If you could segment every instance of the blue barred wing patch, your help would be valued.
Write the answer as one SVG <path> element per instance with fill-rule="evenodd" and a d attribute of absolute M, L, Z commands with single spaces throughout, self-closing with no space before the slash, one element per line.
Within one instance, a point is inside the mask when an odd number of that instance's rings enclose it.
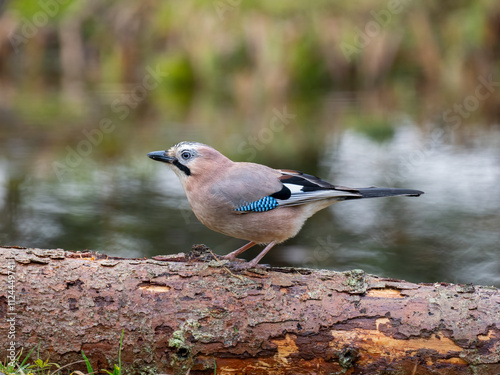
<path fill-rule="evenodd" d="M 275 208 L 279 205 L 276 199 L 270 196 L 265 197 L 260 199 L 256 201 L 245 204 L 235 209 L 235 211 L 242 212 L 263 212 L 271 210 Z"/>

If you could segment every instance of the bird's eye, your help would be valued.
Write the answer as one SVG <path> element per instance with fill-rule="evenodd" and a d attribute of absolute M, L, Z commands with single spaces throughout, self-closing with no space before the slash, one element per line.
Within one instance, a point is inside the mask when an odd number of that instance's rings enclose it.
<path fill-rule="evenodd" d="M 182 159 L 187 160 L 191 158 L 192 157 L 192 153 L 188 151 L 183 151 L 181 154 Z"/>

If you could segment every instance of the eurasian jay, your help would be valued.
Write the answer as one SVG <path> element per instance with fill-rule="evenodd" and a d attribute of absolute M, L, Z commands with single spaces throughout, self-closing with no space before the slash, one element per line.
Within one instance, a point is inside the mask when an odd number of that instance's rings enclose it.
<path fill-rule="evenodd" d="M 393 196 L 418 196 L 424 193 L 418 190 L 390 188 L 352 188 L 333 185 L 314 176 L 293 170 L 283 169 L 275 169 L 259 164 L 247 162 L 234 162 L 210 146 L 196 142 L 181 142 L 165 151 L 157 151 L 147 154 L 152 159 L 166 163 L 178 176 L 194 214 L 204 225 L 213 230 L 229 236 L 250 241 L 249 243 L 223 257 L 232 261 L 240 254 L 257 244 L 267 244 L 260 254 L 243 267 L 255 267 L 268 251 L 275 245 L 295 236 L 299 232 L 306 220 L 318 211 L 334 203 L 342 200 Z"/>

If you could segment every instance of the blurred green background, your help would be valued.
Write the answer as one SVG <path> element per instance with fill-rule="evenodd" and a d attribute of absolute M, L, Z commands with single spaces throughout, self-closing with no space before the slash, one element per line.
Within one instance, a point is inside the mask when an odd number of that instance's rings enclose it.
<path fill-rule="evenodd" d="M 500 3 L 492 0 L 414 1 L 407 0 L 329 1 L 183 1 L 16 0 L 0 2 L 0 244 L 75 250 L 93 249 L 112 255 L 144 257 L 190 250 L 192 243 L 204 243 L 221 255 L 244 244 L 204 228 L 191 213 L 177 178 L 165 166 L 147 159 L 146 154 L 186 139 L 208 143 L 234 160 L 261 162 L 273 167 L 303 170 L 337 184 L 352 186 L 393 186 L 425 190 L 423 197 L 341 202 L 311 218 L 300 234 L 267 254 L 263 263 L 341 269 L 361 268 L 375 274 L 421 282 L 475 283 L 500 286 Z"/>

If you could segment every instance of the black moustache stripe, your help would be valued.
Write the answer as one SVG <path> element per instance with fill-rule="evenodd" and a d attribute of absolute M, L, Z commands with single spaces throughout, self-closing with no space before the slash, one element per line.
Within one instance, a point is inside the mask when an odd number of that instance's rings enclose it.
<path fill-rule="evenodd" d="M 176 159 L 175 159 L 172 164 L 174 165 L 182 171 L 183 171 L 188 177 L 191 173 L 190 169 L 186 166 L 182 164 Z"/>

